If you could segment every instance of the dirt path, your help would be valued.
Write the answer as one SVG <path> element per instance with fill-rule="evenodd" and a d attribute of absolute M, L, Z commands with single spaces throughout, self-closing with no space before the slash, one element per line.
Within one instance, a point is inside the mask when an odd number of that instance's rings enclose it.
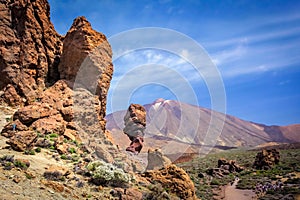
<path fill-rule="evenodd" d="M 253 200 L 257 199 L 255 193 L 251 190 L 244 190 L 236 189 L 236 186 L 239 180 L 237 177 L 232 185 L 229 185 L 225 187 L 225 200 Z"/>

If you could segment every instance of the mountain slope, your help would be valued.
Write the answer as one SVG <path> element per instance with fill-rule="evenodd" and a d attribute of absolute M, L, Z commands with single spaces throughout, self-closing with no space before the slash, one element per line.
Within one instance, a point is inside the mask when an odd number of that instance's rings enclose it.
<path fill-rule="evenodd" d="M 172 142 L 171 146 L 174 152 L 174 145 L 179 148 L 186 143 L 189 147 L 202 146 L 214 146 L 222 148 L 229 147 L 250 147 L 269 142 L 286 142 L 284 143 L 300 142 L 298 135 L 300 129 L 300 125 L 294 125 L 281 127 L 279 126 L 269 126 L 242 120 L 238 118 L 204 108 L 178 102 L 178 101 L 159 99 L 150 104 L 144 105 L 147 111 L 147 116 L 146 141 L 148 141 L 150 146 L 154 146 L 163 147 L 170 146 L 170 142 Z M 123 117 L 127 111 L 118 111 L 111 114 L 107 115 L 107 129 L 111 131 L 116 143 L 122 144 L 128 141 L 122 132 L 123 126 Z"/>

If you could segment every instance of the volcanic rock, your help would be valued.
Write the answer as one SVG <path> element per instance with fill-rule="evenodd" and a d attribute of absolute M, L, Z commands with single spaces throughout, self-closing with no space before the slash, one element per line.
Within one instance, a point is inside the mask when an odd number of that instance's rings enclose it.
<path fill-rule="evenodd" d="M 25 102 L 29 103 L 35 100 L 35 99 L 48 83 L 52 83 L 59 79 L 57 68 L 62 46 L 61 37 L 54 29 L 53 25 L 50 20 L 50 8 L 47 0 L 38 0 L 34 1 L 26 0 L 21 0 L 17 1 L 0 1 L 0 8 L 0 74 L 1 78 L 0 83 L 0 90 L 4 90 L 4 94 L 3 98 L 11 105 L 19 105 Z"/>
<path fill-rule="evenodd" d="M 22 132 L 18 132 L 7 141 L 7 145 L 8 143 L 14 150 L 19 151 L 24 151 L 24 150 L 32 148 L 37 137 L 37 134 L 33 131 L 20 131 Z"/>
<path fill-rule="evenodd" d="M 14 135 L 16 131 L 27 131 L 28 129 L 28 127 L 20 122 L 20 120 L 16 119 L 18 120 L 16 120 L 5 125 L 3 129 L 2 130 L 1 134 L 6 137 L 8 137 L 8 138 L 13 136 Z"/>
<path fill-rule="evenodd" d="M 163 155 L 160 149 L 150 149 L 152 148 L 148 149 L 148 164 L 146 170 L 156 170 L 168 165 L 172 164 L 171 163 L 170 159 Z"/>
<path fill-rule="evenodd" d="M 125 126 L 123 130 L 123 131 L 129 138 L 132 141 L 130 145 L 126 150 L 129 151 L 136 152 L 140 152 L 142 148 L 142 147 L 144 132 L 146 128 L 146 112 L 144 107 L 138 104 L 131 104 L 128 109 L 126 114 L 124 117 L 124 122 Z"/>
<path fill-rule="evenodd" d="M 65 79 L 75 83 L 74 88 L 78 88 L 78 87 L 86 89 L 92 93 L 97 95 L 100 101 L 99 119 L 101 123 L 102 130 L 104 131 L 105 127 L 106 102 L 106 98 L 113 72 L 112 57 L 112 50 L 106 38 L 103 34 L 93 30 L 90 24 L 85 17 L 77 17 L 74 21 L 64 40 L 63 47 L 63 52 L 61 57 L 61 61 L 58 67 L 61 79 Z"/>
<path fill-rule="evenodd" d="M 265 149 L 260 152 L 257 153 L 253 167 L 257 169 L 271 169 L 274 165 L 279 163 L 280 159 L 280 153 L 276 149 L 266 150 Z"/>
<path fill-rule="evenodd" d="M 220 158 L 218 161 L 218 167 L 216 168 L 210 168 L 206 170 L 206 172 L 207 174 L 215 177 L 222 178 L 222 177 L 231 173 L 238 172 L 240 172 L 244 170 L 244 168 L 238 165 L 235 160 L 227 160 L 223 158 Z"/>
<path fill-rule="evenodd" d="M 149 182 L 154 183 L 160 183 L 163 187 L 164 188 L 168 188 L 170 192 L 175 194 L 182 199 L 197 199 L 196 195 L 195 194 L 195 190 L 194 185 L 187 173 L 181 168 L 180 168 L 175 165 L 169 165 L 167 166 L 162 168 L 158 170 L 154 170 L 146 171 L 142 176 L 146 178 Z"/>
<path fill-rule="evenodd" d="M 62 179 L 63 176 L 65 176 L 70 173 L 66 168 L 58 166 L 50 166 L 49 169 L 46 170 L 43 175 L 46 179 L 51 180 L 57 181 Z"/>
<path fill-rule="evenodd" d="M 54 109 L 49 105 L 45 103 L 35 102 L 35 103 L 19 109 L 14 115 L 14 119 L 18 119 L 24 124 L 30 124 L 32 123 L 38 119 L 47 117 L 58 114 L 58 111 Z"/>
<path fill-rule="evenodd" d="M 238 165 L 235 160 L 227 160 L 223 158 L 220 158 L 218 161 L 218 168 L 222 168 L 229 171 L 231 173 L 236 172 L 240 172 L 244 170 L 244 168 Z"/>
<path fill-rule="evenodd" d="M 143 198 L 143 193 L 138 190 L 134 188 L 125 188 L 127 189 L 121 188 L 114 188 L 110 193 L 113 197 L 117 197 L 122 200 L 124 199 L 125 200 L 142 200 Z"/>

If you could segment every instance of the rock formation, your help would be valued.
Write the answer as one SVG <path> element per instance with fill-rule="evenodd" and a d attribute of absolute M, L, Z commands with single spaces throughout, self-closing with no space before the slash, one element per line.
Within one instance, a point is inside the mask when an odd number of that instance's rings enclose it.
<path fill-rule="evenodd" d="M 231 173 L 238 172 L 240 172 L 244 170 L 244 168 L 238 165 L 235 160 L 227 160 L 223 158 L 220 158 L 218 161 L 218 167 L 216 168 L 211 168 L 207 169 L 206 173 L 209 175 L 220 178 Z"/>
<path fill-rule="evenodd" d="M 124 117 L 124 122 L 125 126 L 123 130 L 124 133 L 128 136 L 131 141 L 131 142 L 130 146 L 126 149 L 126 151 L 130 151 L 135 153 L 139 153 L 141 150 L 143 146 L 143 141 L 144 133 L 146 126 L 146 112 L 144 107 L 138 104 L 131 104 L 128 109 L 126 114 Z"/>
<path fill-rule="evenodd" d="M 275 164 L 278 164 L 280 160 L 280 156 L 279 151 L 275 150 L 277 149 L 265 150 L 265 149 L 260 152 L 257 153 L 253 167 L 257 169 L 268 169 L 272 168 Z"/>
<path fill-rule="evenodd" d="M 169 188 L 171 193 L 173 193 L 181 199 L 197 199 L 197 198 L 195 194 L 195 190 L 194 185 L 187 173 L 182 169 L 178 167 L 175 165 L 169 165 L 167 166 L 162 168 L 158 170 L 154 170 L 146 171 L 142 176 L 152 183 L 159 183 L 165 188 Z"/>
<path fill-rule="evenodd" d="M 99 119 L 101 124 L 101 129 L 104 130 L 105 128 L 106 100 L 108 90 L 112 76 L 113 71 L 112 58 L 112 50 L 104 35 L 92 29 L 91 24 L 87 21 L 85 17 L 77 17 L 74 21 L 63 42 L 63 50 L 58 68 L 61 79 L 65 79 L 72 82 L 75 82 L 74 88 L 83 88 L 98 96 L 100 101 Z"/>
<path fill-rule="evenodd" d="M 50 21 L 50 7 L 46 0 L 31 1 L 27 0 L 15 1 L 0 1 L 0 34 L 0 72 L 1 78 L 0 83 L 1 99 L 11 105 L 19 107 L 13 116 L 13 120 L 4 127 L 0 134 L 9 138 L 8 144 L 17 151 L 23 151 L 31 149 L 35 146 L 55 149 L 62 154 L 66 154 L 71 147 L 79 151 L 79 146 L 65 141 L 76 141 L 76 144 L 84 143 L 87 151 L 97 151 L 94 155 L 109 162 L 113 162 L 112 154 L 118 151 L 106 137 L 105 123 L 106 105 L 106 97 L 113 71 L 112 60 L 112 50 L 104 35 L 92 29 L 90 23 L 83 17 L 76 18 L 73 23 L 65 38 L 58 34 Z"/>
<path fill-rule="evenodd" d="M 34 101 L 47 85 L 54 83 L 59 77 L 57 69 L 62 47 L 62 37 L 55 31 L 50 19 L 50 8 L 47 0 L 31 1 L 27 0 L 11 1 L 7 0 L 0 2 L 0 74 L 1 78 L 0 83 L 0 90 L 4 91 L 2 98 L 11 105 L 15 106 L 24 104 L 28 104 Z"/>
<path fill-rule="evenodd" d="M 146 168 L 146 170 L 156 170 L 168 165 L 172 164 L 171 163 L 170 159 L 163 155 L 160 149 L 150 149 L 152 148 L 148 149 L 148 164 Z"/>

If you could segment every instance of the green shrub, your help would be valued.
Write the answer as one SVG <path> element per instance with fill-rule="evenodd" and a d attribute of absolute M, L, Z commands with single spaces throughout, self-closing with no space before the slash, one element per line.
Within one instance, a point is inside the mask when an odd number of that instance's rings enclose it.
<path fill-rule="evenodd" d="M 15 160 L 14 163 L 15 167 L 17 167 L 22 169 L 26 169 L 29 167 L 26 165 L 27 164 L 19 160 Z"/>
<path fill-rule="evenodd" d="M 76 152 L 75 148 L 72 147 L 67 150 L 71 153 L 76 153 Z"/>
<path fill-rule="evenodd" d="M 132 178 L 130 174 L 126 173 L 121 169 L 109 163 L 105 163 L 104 161 L 96 161 L 88 164 L 87 166 L 88 172 L 89 170 L 92 176 L 92 182 L 97 185 L 104 185 L 121 186 L 125 186 L 123 185 L 130 182 Z"/>
<path fill-rule="evenodd" d="M 40 153 L 41 152 L 41 148 L 39 147 L 38 146 L 35 150 L 35 152 Z"/>
<path fill-rule="evenodd" d="M 26 150 L 24 153 L 27 155 L 35 155 L 35 151 L 33 150 Z"/>
<path fill-rule="evenodd" d="M 59 135 L 55 133 L 52 133 L 48 136 L 51 138 L 57 138 L 58 136 Z"/>
<path fill-rule="evenodd" d="M 213 179 L 210 184 L 213 185 L 220 185 L 220 184 L 219 180 L 215 179 Z"/>

